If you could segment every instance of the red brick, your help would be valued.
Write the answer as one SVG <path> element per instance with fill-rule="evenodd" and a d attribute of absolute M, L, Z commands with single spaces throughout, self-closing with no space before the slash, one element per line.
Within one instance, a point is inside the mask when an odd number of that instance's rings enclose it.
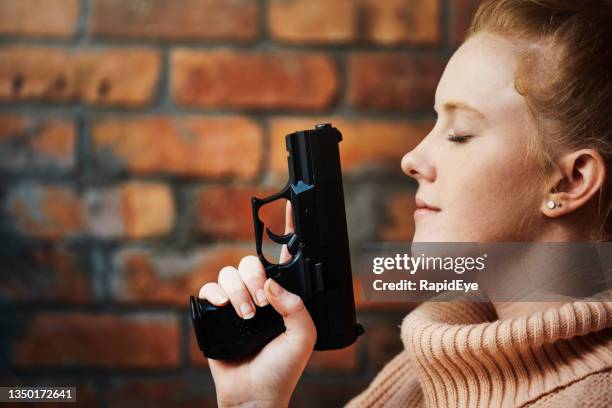
<path fill-rule="evenodd" d="M 388 53 L 358 53 L 350 56 L 348 62 L 349 69 L 348 90 L 349 103 L 356 108 L 364 110 L 431 110 L 434 103 L 435 89 L 444 69 L 444 62 L 441 58 L 433 57 L 419 57 Z"/>
<path fill-rule="evenodd" d="M 122 197 L 122 217 L 124 221 L 126 236 L 137 239 L 169 233 L 173 225 L 174 213 L 173 199 L 169 189 L 166 185 L 149 183 L 131 183 L 123 185 L 121 193 Z"/>
<path fill-rule="evenodd" d="M 101 120 L 94 123 L 92 131 L 95 154 L 98 162 L 102 166 L 121 166 L 136 174 L 169 173 L 184 176 L 213 178 L 232 176 L 248 179 L 255 177 L 261 165 L 263 137 L 260 127 L 252 120 L 240 117 L 203 118 L 187 116 L 174 118 L 165 117 Z"/>
<path fill-rule="evenodd" d="M 144 408 L 155 407 L 188 408 L 193 407 L 213 407 L 217 406 L 215 393 L 213 388 L 204 386 L 204 382 L 200 379 L 192 383 L 180 380 L 150 379 L 136 379 L 134 380 L 126 380 L 114 381 L 109 388 L 106 397 L 107 401 L 112 401 L 111 405 L 115 408 L 137 408 L 142 407 Z"/>
<path fill-rule="evenodd" d="M 286 157 L 285 135 L 300 130 L 313 128 L 316 123 L 331 123 L 341 131 L 344 140 L 339 143 L 340 149 L 341 163 L 343 174 L 349 174 L 365 168 L 379 168 L 396 173 L 401 174 L 400 161 L 404 154 L 414 148 L 432 127 L 433 123 L 426 121 L 419 122 L 349 119 L 338 117 L 316 118 L 305 118 L 292 117 L 273 119 L 270 123 L 271 142 L 270 163 L 270 170 L 276 178 L 284 180 L 288 177 L 288 171 Z"/>
<path fill-rule="evenodd" d="M 306 371 L 339 371 L 348 372 L 355 371 L 358 367 L 358 352 L 359 342 L 355 342 L 351 346 L 336 350 L 322 351 L 313 351 L 310 359 L 306 367 Z"/>
<path fill-rule="evenodd" d="M 76 137 L 76 129 L 73 121 L 61 119 L 37 119 L 13 115 L 0 116 L 0 164 L 0 168 L 11 170 L 29 170 L 39 168 L 47 168 L 72 169 L 74 164 Z"/>
<path fill-rule="evenodd" d="M 75 303 L 85 303 L 90 301 L 92 296 L 91 285 L 86 271 L 82 270 L 82 263 L 77 252 L 57 248 L 47 249 L 30 247 L 12 253 L 3 257 L 4 279 L 0 280 L 0 297 L 13 302 L 29 302 L 33 301 Z"/>
<path fill-rule="evenodd" d="M 321 0 L 272 0 L 270 4 L 270 32 L 275 40 L 293 43 L 346 43 L 359 41 L 383 44 L 407 43 L 428 44 L 439 41 L 439 22 L 440 0 L 415 0 L 408 2 L 404 0 L 340 0 L 332 2 Z"/>
<path fill-rule="evenodd" d="M 118 238 L 123 237 L 137 239 L 157 236 L 169 233 L 173 227 L 174 217 L 174 203 L 169 187 L 163 184 L 146 182 L 130 182 L 114 187 L 87 190 L 82 197 L 69 187 L 26 184 L 20 186 L 10 192 L 5 204 L 17 228 L 21 233 L 39 238 L 53 240 L 80 235 L 90 234 L 103 238 Z"/>
<path fill-rule="evenodd" d="M 28 184 L 20 186 L 10 192 L 7 199 L 6 206 L 18 229 L 25 234 L 40 238 L 52 240 L 74 235 L 83 231 L 85 224 L 82 204 L 78 196 L 69 188 L 58 186 L 45 186 Z"/>
<path fill-rule="evenodd" d="M 414 235 L 414 212 L 416 208 L 415 198 L 413 193 L 399 193 L 387 198 L 386 205 L 386 221 L 381 229 L 380 238 L 384 241 L 411 241 Z"/>
<path fill-rule="evenodd" d="M 177 367 L 179 363 L 180 330 L 177 318 L 169 315 L 148 315 L 140 314 L 124 316 L 116 316 L 104 314 L 66 313 L 44 313 L 36 316 L 26 326 L 25 332 L 13 342 L 15 363 L 20 367 L 37 366 L 78 366 L 136 368 L 156 369 Z"/>
<path fill-rule="evenodd" d="M 90 232 L 96 236 L 113 238 L 118 237 L 125 237 L 133 239 L 140 239 L 169 234 L 174 224 L 174 203 L 171 191 L 167 185 L 161 183 L 147 182 L 128 182 L 115 187 L 88 191 L 85 200 L 87 207 L 87 219 Z"/>
<path fill-rule="evenodd" d="M 81 101 L 95 105 L 142 106 L 150 102 L 153 96 L 160 73 L 160 57 L 158 51 L 142 48 L 121 48 L 97 50 L 46 48 L 9 46 L 0 49 L 0 100 L 9 101 L 21 101 L 42 100 L 58 102 Z"/>
<path fill-rule="evenodd" d="M 207 282 L 216 282 L 220 270 L 227 265 L 237 266 L 243 257 L 254 253 L 254 247 L 224 245 L 187 253 L 163 251 L 162 252 L 139 249 L 130 249 L 119 252 L 114 258 L 115 272 L 112 288 L 115 300 L 122 302 L 153 303 L 164 303 L 185 306 L 189 295 L 198 295 L 200 288 Z"/>
<path fill-rule="evenodd" d="M 331 2 L 324 0 L 271 0 L 269 15 L 270 33 L 274 39 L 294 43 L 321 42 L 325 43 L 353 41 L 356 37 L 357 31 L 356 21 L 358 11 L 355 0 L 339 0 Z"/>
<path fill-rule="evenodd" d="M 7 139 L 10 139 L 22 134 L 25 133 L 26 129 L 25 121 L 20 117 L 16 115 L 4 115 L 0 117 L 0 140 L 3 144 Z"/>
<path fill-rule="evenodd" d="M 254 243 L 254 236 L 251 197 L 263 198 L 276 193 L 278 189 L 274 189 L 259 187 L 224 187 L 220 186 L 201 189 L 197 199 L 198 217 L 197 230 L 202 234 L 219 239 L 245 240 Z M 285 206 L 270 204 L 260 209 L 259 217 L 274 233 L 284 233 L 285 211 Z M 281 203 L 285 201 L 277 201 Z"/>
<path fill-rule="evenodd" d="M 32 149 L 42 155 L 46 155 L 57 160 L 60 164 L 72 165 L 74 161 L 73 157 L 75 148 L 76 136 L 76 131 L 74 123 L 69 121 L 55 120 L 51 120 L 46 123 L 42 124 L 38 134 L 34 135 L 32 142 Z"/>
<path fill-rule="evenodd" d="M 74 33 L 79 12 L 79 0 L 0 0 L 0 35 L 41 36 L 66 37 Z"/>
<path fill-rule="evenodd" d="M 296 109 L 319 110 L 330 106 L 337 92 L 338 80 L 334 64 L 330 58 L 321 54 L 285 52 L 243 52 L 230 50 L 200 51 L 181 49 L 173 52 L 171 60 L 172 69 L 171 80 L 172 94 L 175 101 L 182 106 L 198 106 L 267 109 Z"/>
<path fill-rule="evenodd" d="M 414 0 L 410 1 L 400 0 L 361 0 L 360 13 L 362 17 L 364 29 L 360 34 L 363 40 L 384 44 L 410 43 L 415 44 L 432 44 L 438 42 L 440 36 L 439 17 L 441 5 L 439 0 Z"/>
<path fill-rule="evenodd" d="M 453 44 L 457 45 L 461 43 L 464 39 L 471 22 L 473 15 L 481 1 L 482 0 L 452 0 L 450 6 L 450 17 L 451 15 L 450 28 L 451 40 Z"/>
<path fill-rule="evenodd" d="M 94 36 L 113 37 L 152 38 L 174 40 L 184 39 L 191 40 L 201 39 L 210 40 L 252 40 L 259 34 L 258 5 L 257 0 L 184 0 L 180 1 L 166 0 L 156 0 L 144 2 L 139 0 L 94 0 L 92 4 L 91 17 L 91 32 Z"/>
<path fill-rule="evenodd" d="M 41 208 L 42 212 L 50 222 L 47 224 L 53 230 L 75 231 L 81 224 L 82 220 L 79 215 L 80 203 L 76 197 L 69 192 L 61 189 L 50 188 L 46 190 L 44 200 L 41 204 Z"/>

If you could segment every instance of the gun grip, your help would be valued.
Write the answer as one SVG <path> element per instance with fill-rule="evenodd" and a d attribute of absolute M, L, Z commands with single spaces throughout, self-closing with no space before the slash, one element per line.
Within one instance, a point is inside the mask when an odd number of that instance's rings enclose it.
<path fill-rule="evenodd" d="M 269 305 L 262 307 L 256 306 L 256 312 L 253 318 L 245 320 L 238 316 L 230 302 L 223 306 L 216 306 L 205 300 L 190 296 L 191 315 L 194 328 L 199 347 L 207 358 L 223 360 L 236 360 L 244 358 L 256 352 L 280 334 L 286 330 L 282 317 Z"/>

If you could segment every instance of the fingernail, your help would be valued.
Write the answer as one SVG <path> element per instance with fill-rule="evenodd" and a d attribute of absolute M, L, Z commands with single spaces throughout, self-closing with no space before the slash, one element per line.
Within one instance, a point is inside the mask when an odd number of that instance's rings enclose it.
<path fill-rule="evenodd" d="M 224 303 L 228 301 L 229 299 L 225 296 L 221 294 L 214 292 L 213 291 L 213 295 L 215 299 L 216 303 Z"/>
<path fill-rule="evenodd" d="M 243 318 L 245 319 L 249 319 L 253 317 L 255 313 L 253 309 L 249 303 L 245 302 L 240 306 L 240 310 Z"/>
<path fill-rule="evenodd" d="M 268 304 L 268 302 L 264 292 L 263 289 L 259 289 L 256 293 L 256 297 L 260 306 L 262 306 L 262 307 Z"/>
<path fill-rule="evenodd" d="M 278 297 L 282 295 L 283 294 L 285 290 L 276 282 L 272 279 L 270 277 L 270 284 L 269 286 L 271 291 L 273 295 Z"/>

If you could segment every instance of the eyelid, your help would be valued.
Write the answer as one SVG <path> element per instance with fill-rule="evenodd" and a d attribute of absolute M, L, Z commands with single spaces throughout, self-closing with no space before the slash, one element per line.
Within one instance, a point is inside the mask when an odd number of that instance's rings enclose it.
<path fill-rule="evenodd" d="M 458 143 L 464 143 L 466 142 L 474 136 L 469 134 L 463 135 L 457 135 L 454 131 L 454 129 L 451 129 L 449 133 L 447 134 L 446 139 L 451 142 Z"/>
<path fill-rule="evenodd" d="M 450 130 L 449 128 L 448 136 L 459 136 L 461 135 L 457 135 L 454 129 L 452 127 Z"/>
<path fill-rule="evenodd" d="M 475 135 L 471 134 L 457 134 L 453 128 L 449 129 L 448 136 L 468 137 L 471 137 Z"/>

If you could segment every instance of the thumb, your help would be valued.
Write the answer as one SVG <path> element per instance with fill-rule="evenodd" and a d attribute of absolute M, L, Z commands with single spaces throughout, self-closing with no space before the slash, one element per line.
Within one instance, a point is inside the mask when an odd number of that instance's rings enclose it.
<path fill-rule="evenodd" d="M 282 315 L 286 329 L 286 335 L 299 342 L 300 346 L 312 348 L 316 340 L 316 328 L 310 315 L 301 298 L 297 295 L 286 290 L 271 278 L 268 278 L 264 285 L 264 290 L 269 301 L 272 306 L 278 313 Z"/>

